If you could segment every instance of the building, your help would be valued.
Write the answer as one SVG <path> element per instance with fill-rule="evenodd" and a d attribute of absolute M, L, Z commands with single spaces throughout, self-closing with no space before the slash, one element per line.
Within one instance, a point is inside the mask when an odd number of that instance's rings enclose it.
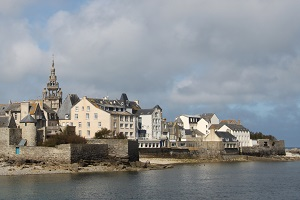
<path fill-rule="evenodd" d="M 205 114 L 197 115 L 181 115 L 178 117 L 182 120 L 184 129 L 189 130 L 197 130 L 201 132 L 201 133 L 205 135 L 209 134 L 209 127 L 213 124 L 219 124 L 219 120 L 217 116 L 213 113 L 203 113 Z"/>
<path fill-rule="evenodd" d="M 223 132 L 227 132 L 231 133 L 234 137 L 236 137 L 239 142 L 240 147 L 247 147 L 252 146 L 252 141 L 250 138 L 250 131 L 246 128 L 243 126 L 239 124 L 223 124 L 218 130 L 218 131 Z"/>
<path fill-rule="evenodd" d="M 139 140 L 160 140 L 162 136 L 162 122 L 163 120 L 162 115 L 162 111 L 161 106 L 157 105 L 150 109 L 142 109 L 138 110 L 135 114 L 138 118 L 139 122 L 139 127 L 138 125 L 139 131 Z"/>
<path fill-rule="evenodd" d="M 119 100 L 110 100 L 106 97 L 101 99 L 95 98 L 89 98 L 85 96 L 74 105 L 70 106 L 71 102 L 64 104 L 67 107 L 71 107 L 69 115 L 68 109 L 61 108 L 59 114 L 63 119 L 59 120 L 62 127 L 68 125 L 72 126 L 76 126 L 76 134 L 86 138 L 94 138 L 97 131 L 101 130 L 101 128 L 106 128 L 111 131 L 111 137 L 115 136 L 118 134 L 122 134 L 129 139 L 136 139 L 136 120 L 135 115 L 127 111 L 126 109 Z"/>
<path fill-rule="evenodd" d="M 50 74 L 48 83 L 46 88 L 44 88 L 43 93 L 43 102 L 50 108 L 54 111 L 57 112 L 60 107 L 62 103 L 62 91 L 60 87 L 59 88 L 59 84 L 57 81 L 57 77 L 55 73 L 54 60 L 53 60 Z"/>

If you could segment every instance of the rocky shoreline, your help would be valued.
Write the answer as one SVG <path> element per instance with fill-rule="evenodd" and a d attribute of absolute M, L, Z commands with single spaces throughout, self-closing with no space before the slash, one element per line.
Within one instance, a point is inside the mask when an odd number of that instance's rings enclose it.
<path fill-rule="evenodd" d="M 77 173 L 100 172 L 130 171 L 155 170 L 171 168 L 177 164 L 185 164 L 217 162 L 231 162 L 264 161 L 300 161 L 300 149 L 290 149 L 286 151 L 286 156 L 255 157 L 252 156 L 236 157 L 233 156 L 232 159 L 217 158 L 203 159 L 184 159 L 168 158 L 148 157 L 144 157 L 140 158 L 140 161 L 132 162 L 125 162 L 113 160 L 114 159 L 99 161 L 82 161 L 78 163 L 69 164 L 51 163 L 40 162 L 31 160 L 11 160 L 7 158 L 3 157 L 0 158 L 0 175 L 22 175 L 45 174 L 54 174 Z"/>

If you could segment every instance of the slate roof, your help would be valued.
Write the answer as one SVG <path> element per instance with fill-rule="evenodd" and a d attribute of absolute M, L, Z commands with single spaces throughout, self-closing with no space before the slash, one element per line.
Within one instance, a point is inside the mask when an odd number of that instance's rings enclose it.
<path fill-rule="evenodd" d="M 16 128 L 16 124 L 14 119 L 10 116 L 0 116 L 0 127 L 5 128 Z"/>
<path fill-rule="evenodd" d="M 221 140 L 224 142 L 234 142 L 238 141 L 236 139 L 236 137 L 235 137 L 231 134 L 228 132 L 221 132 L 217 131 L 215 132 L 218 137 L 223 139 Z M 227 141 L 225 140 L 228 139 Z"/>
<path fill-rule="evenodd" d="M 21 120 L 20 123 L 36 123 L 37 121 L 37 120 L 33 118 L 29 113 L 28 115 Z"/>
<path fill-rule="evenodd" d="M 54 110 L 44 103 L 43 104 L 43 110 L 47 112 L 45 113 L 56 113 Z"/>
<path fill-rule="evenodd" d="M 193 133 L 197 135 L 205 136 L 205 134 L 204 134 L 198 130 L 196 129 L 193 130 L 189 129 L 185 129 L 185 135 L 193 135 Z"/>
<path fill-rule="evenodd" d="M 65 119 L 65 116 L 68 115 L 70 120 L 71 118 L 71 108 L 80 101 L 80 99 L 77 94 L 68 94 L 68 95 L 65 99 L 58 111 L 57 114 L 60 120 L 61 119 Z"/>
<path fill-rule="evenodd" d="M 117 100 L 111 100 L 103 98 L 104 99 L 92 98 L 88 98 L 86 99 L 96 107 L 99 108 L 103 109 L 101 108 L 104 107 L 111 107 L 120 108 L 124 108 L 123 104 L 122 106 L 121 103 L 121 102 Z"/>
<path fill-rule="evenodd" d="M 10 105 L 6 108 L 6 112 L 10 110 L 13 112 L 21 112 L 21 103 L 11 103 L 13 104 L 8 104 Z"/>
<path fill-rule="evenodd" d="M 0 127 L 8 127 L 9 125 L 9 116 L 0 116 Z"/>
<path fill-rule="evenodd" d="M 214 113 L 206 113 L 202 114 L 199 116 L 205 120 L 210 123 L 211 121 L 212 116 L 213 118 Z"/>
<path fill-rule="evenodd" d="M 248 129 L 241 125 L 233 124 L 221 124 L 222 126 L 225 125 L 229 128 L 234 131 L 250 131 Z"/>
<path fill-rule="evenodd" d="M 153 113 L 155 109 L 156 108 L 162 110 L 160 106 L 158 105 L 155 106 L 151 109 L 141 109 L 139 110 L 135 113 L 137 116 L 142 115 L 149 115 Z"/>
<path fill-rule="evenodd" d="M 139 115 L 137 116 L 142 115 L 149 115 L 153 113 L 154 111 L 153 107 L 152 109 L 141 109 L 136 112 L 136 115 Z"/>

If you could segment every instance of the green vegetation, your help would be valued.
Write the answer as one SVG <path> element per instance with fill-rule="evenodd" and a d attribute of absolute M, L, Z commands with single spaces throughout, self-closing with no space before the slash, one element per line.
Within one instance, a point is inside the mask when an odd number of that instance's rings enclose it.
<path fill-rule="evenodd" d="M 41 144 L 42 146 L 53 147 L 60 144 L 84 144 L 86 143 L 86 139 L 73 133 L 67 128 L 60 134 L 57 134 L 48 138 L 45 142 Z"/>
<path fill-rule="evenodd" d="M 264 135 L 264 134 L 260 132 L 257 132 L 253 133 L 255 132 L 250 132 L 250 139 L 256 140 L 259 139 L 267 139 L 275 141 L 277 140 L 274 136 L 270 135 Z"/>
<path fill-rule="evenodd" d="M 105 128 L 101 128 L 101 130 L 100 130 L 95 133 L 95 137 L 93 138 L 98 139 L 126 139 L 126 136 L 122 133 L 118 133 L 114 136 L 112 136 L 112 132 L 109 129 Z"/>

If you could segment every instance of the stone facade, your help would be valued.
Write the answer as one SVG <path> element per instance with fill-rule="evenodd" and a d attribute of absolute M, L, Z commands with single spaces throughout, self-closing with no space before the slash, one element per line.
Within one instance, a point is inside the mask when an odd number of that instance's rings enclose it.
<path fill-rule="evenodd" d="M 16 145 L 21 141 L 22 137 L 22 130 L 19 128 L 0 128 L 0 149 L 5 146 L 12 145 Z"/>
<path fill-rule="evenodd" d="M 199 143 L 191 142 L 177 142 L 178 147 L 174 148 L 140 148 L 139 151 L 141 156 L 146 156 L 165 157 L 186 158 L 211 158 L 218 157 L 223 154 L 227 152 L 224 151 L 224 146 L 222 142 L 223 141 L 204 141 Z"/>
<path fill-rule="evenodd" d="M 90 139 L 92 140 L 88 140 L 88 144 L 108 144 L 108 152 L 109 156 L 123 159 L 121 158 L 129 159 L 130 162 L 137 161 L 139 160 L 139 154 L 138 141 L 133 140 L 121 139 Z"/>
<path fill-rule="evenodd" d="M 285 145 L 284 140 L 274 141 L 267 139 L 259 139 L 261 140 L 257 140 L 258 145 L 257 146 L 249 147 L 243 147 L 241 148 L 241 152 L 243 155 L 260 156 L 280 155 L 286 155 L 285 150 Z"/>
<path fill-rule="evenodd" d="M 56 147 L 38 147 L 18 146 L 14 145 L 6 146 L 0 148 L 0 155 L 8 157 L 11 159 L 25 159 L 38 161 L 60 163 L 73 163 L 77 162 L 81 160 L 102 160 L 108 158 L 108 146 L 104 144 L 93 144 L 95 145 L 87 144 L 63 144 Z"/>

